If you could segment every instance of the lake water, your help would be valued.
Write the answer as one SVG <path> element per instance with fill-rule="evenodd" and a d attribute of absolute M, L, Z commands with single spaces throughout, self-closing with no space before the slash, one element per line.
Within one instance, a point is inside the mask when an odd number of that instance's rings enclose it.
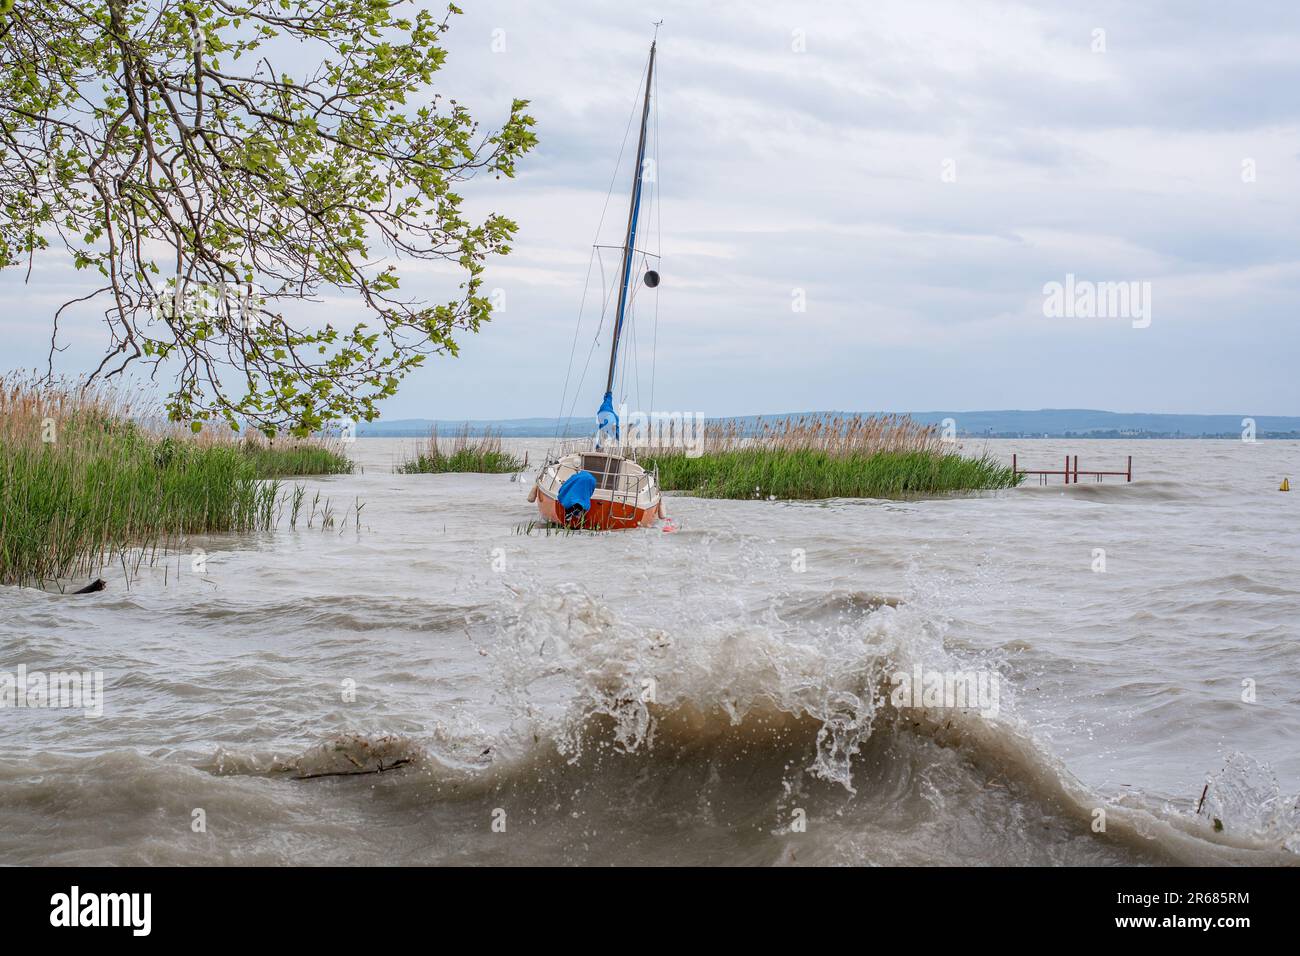
<path fill-rule="evenodd" d="M 1300 481 L 1300 442 L 1180 441 L 967 441 L 964 450 L 1057 470 L 1068 451 L 1086 468 L 1120 470 L 1131 453 L 1135 480 L 1025 487 L 1000 493 L 916 501 L 668 501 L 673 530 L 563 535 L 532 530 L 526 483 L 502 475 L 400 476 L 391 468 L 413 441 L 362 438 L 351 448 L 365 472 L 304 483 L 322 496 L 311 523 L 257 535 L 200 537 L 129 582 L 109 568 L 105 592 L 79 596 L 0 588 L 0 672 L 102 672 L 103 716 L 39 707 L 0 710 L 0 862 L 86 864 L 751 863 L 755 864 L 1294 863 L 1300 839 L 1300 492 L 1278 493 L 1283 476 Z M 978 688 L 978 707 L 903 697 L 901 674 Z M 523 441 L 534 466 L 547 442 Z M 326 497 L 334 522 L 320 527 Z"/>

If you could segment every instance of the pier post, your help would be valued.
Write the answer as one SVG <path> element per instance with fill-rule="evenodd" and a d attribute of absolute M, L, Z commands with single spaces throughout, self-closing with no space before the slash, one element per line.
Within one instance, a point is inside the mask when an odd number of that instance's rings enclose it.
<path fill-rule="evenodd" d="M 1100 483 L 1108 476 L 1123 477 L 1128 481 L 1132 482 L 1132 455 L 1127 456 L 1125 470 L 1119 471 L 1092 469 L 1085 472 L 1081 469 L 1078 455 L 1066 453 L 1063 458 L 1064 464 L 1060 472 L 1049 469 L 1019 469 L 1018 453 L 1012 453 L 1012 467 L 1013 475 L 1038 476 L 1040 485 L 1049 485 L 1051 475 L 1061 474 L 1066 485 L 1079 483 L 1081 475 L 1087 474 Z"/>

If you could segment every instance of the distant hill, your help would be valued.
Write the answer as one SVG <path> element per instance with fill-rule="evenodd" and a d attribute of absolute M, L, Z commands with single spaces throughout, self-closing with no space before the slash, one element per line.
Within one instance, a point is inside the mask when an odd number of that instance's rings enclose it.
<path fill-rule="evenodd" d="M 526 418 L 528 419 L 468 420 L 393 419 L 357 424 L 356 434 L 360 437 L 427 437 L 432 427 L 436 425 L 441 435 L 451 436 L 468 425 L 471 434 L 481 434 L 488 430 L 506 437 L 551 437 L 555 435 L 564 420 L 553 418 Z M 581 419 L 569 419 L 569 434 L 577 436 L 593 430 L 594 416 Z"/>
<path fill-rule="evenodd" d="M 941 425 L 945 419 L 953 419 L 959 436 L 1032 438 L 1049 437 L 1144 438 L 1240 438 L 1243 418 L 1254 417 L 1257 439 L 1300 439 L 1300 416 L 1207 415 L 1115 412 L 1087 409 L 1044 409 L 1030 410 L 926 411 L 903 413 L 796 412 L 793 416 L 896 414 L 906 414 L 923 423 Z M 357 435 L 375 437 L 425 437 L 435 424 L 443 435 L 453 434 L 468 424 L 472 434 L 481 434 L 489 429 L 506 437 L 551 437 L 559 433 L 576 437 L 590 433 L 594 426 L 594 416 L 567 419 L 535 418 L 492 420 L 455 420 L 399 419 L 358 424 Z M 787 413 L 757 416 L 737 416 L 731 419 L 752 427 L 761 422 L 787 418 Z"/>
<path fill-rule="evenodd" d="M 1233 415 L 1215 415 L 1113 412 L 1087 409 L 1042 409 L 953 412 L 933 411 L 911 413 L 912 417 L 923 423 L 941 423 L 946 418 L 953 418 L 960 435 L 1004 437 L 1199 438 L 1241 438 L 1244 418 L 1254 418 L 1257 438 L 1300 438 L 1300 417 L 1237 414 Z"/>

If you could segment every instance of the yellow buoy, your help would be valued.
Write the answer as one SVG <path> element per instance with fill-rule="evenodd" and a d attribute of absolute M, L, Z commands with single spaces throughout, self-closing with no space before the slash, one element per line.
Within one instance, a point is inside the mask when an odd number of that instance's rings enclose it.
<path fill-rule="evenodd" d="M 1290 491 L 1289 478 L 1284 478 L 1279 489 L 1281 491 L 1286 492 Z"/>

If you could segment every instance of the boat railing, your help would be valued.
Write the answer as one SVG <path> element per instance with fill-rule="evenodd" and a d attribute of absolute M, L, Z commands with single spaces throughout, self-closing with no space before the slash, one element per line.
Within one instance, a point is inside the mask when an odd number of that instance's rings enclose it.
<path fill-rule="evenodd" d="M 591 438 L 569 439 L 558 441 L 549 447 L 547 453 L 548 459 L 557 460 L 568 455 L 590 450 L 592 446 Z"/>
<path fill-rule="evenodd" d="M 549 448 L 547 453 L 549 459 L 557 460 L 571 454 L 612 454 L 634 461 L 648 452 L 645 447 L 628 443 L 617 442 L 607 442 L 596 449 L 591 436 L 583 438 L 567 439 L 557 442 Z"/>
<path fill-rule="evenodd" d="M 611 502 L 628 507 L 640 506 L 643 498 L 651 494 L 658 473 L 654 472 L 627 473 L 620 468 L 610 470 L 607 463 L 633 459 L 628 455 L 620 456 L 614 449 L 607 446 L 599 451 L 593 450 L 590 444 L 577 443 L 571 451 L 555 450 L 550 453 L 539 474 L 544 475 L 564 457 L 570 454 L 582 454 L 582 469 L 591 473 L 596 479 L 596 490 L 608 493 Z M 561 483 L 560 475 L 556 473 L 548 477 L 547 485 L 557 488 Z"/>
<path fill-rule="evenodd" d="M 617 517 L 628 517 L 632 511 L 641 506 L 643 495 L 648 497 L 651 490 L 651 485 L 653 478 L 650 474 L 643 473 L 638 475 L 619 474 L 614 487 L 609 489 L 611 506 L 620 506 L 627 511 Z"/>

